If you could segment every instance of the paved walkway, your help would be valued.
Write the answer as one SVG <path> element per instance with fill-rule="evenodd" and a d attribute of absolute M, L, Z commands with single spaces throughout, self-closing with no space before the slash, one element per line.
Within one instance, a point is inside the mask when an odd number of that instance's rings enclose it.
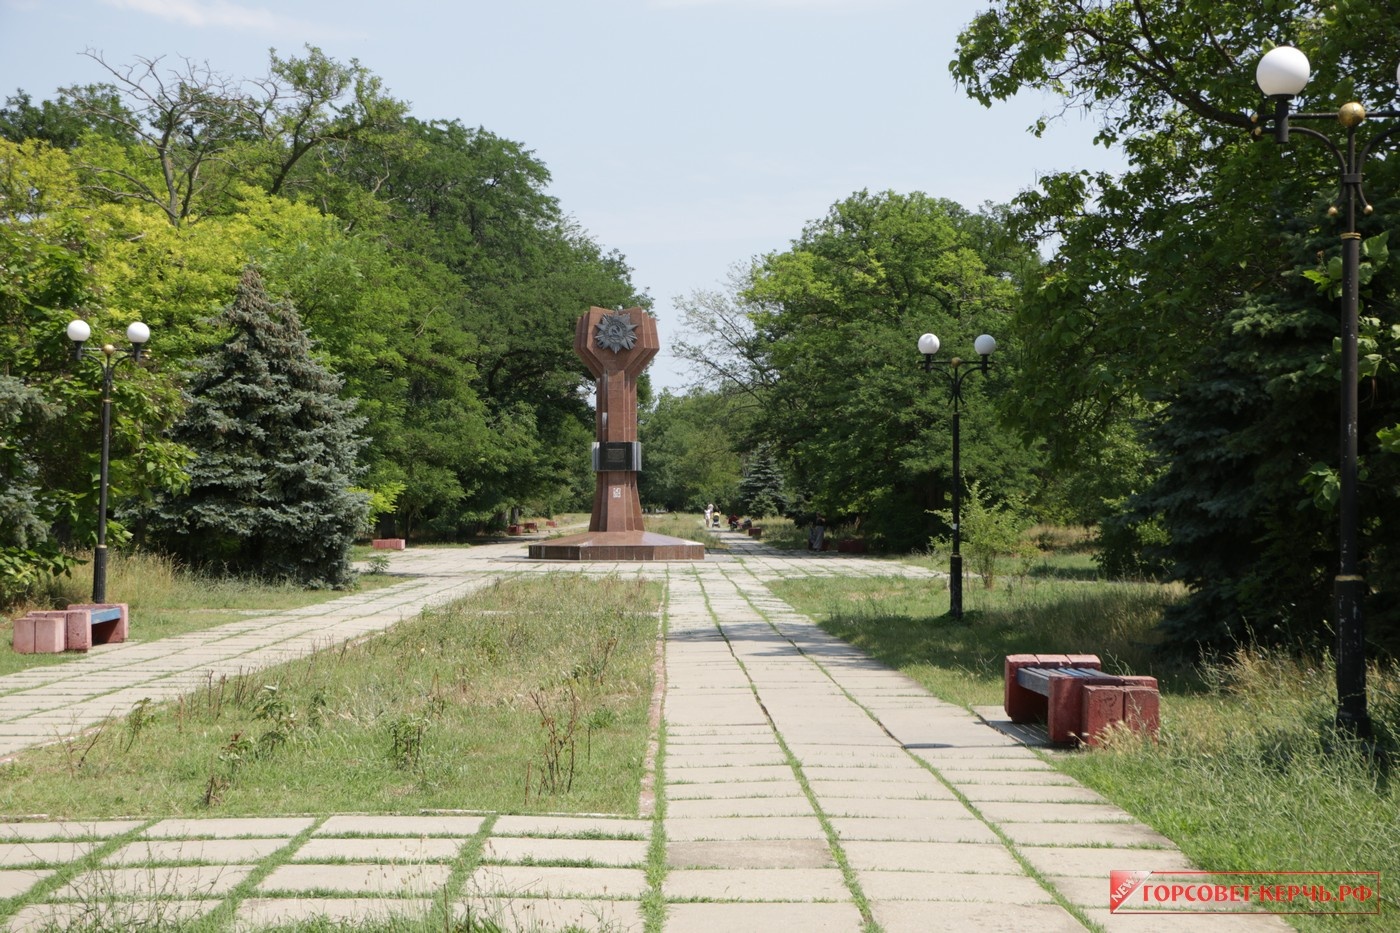
<path fill-rule="evenodd" d="M 8 753 L 79 731 L 146 698 L 171 698 L 222 674 L 245 672 L 378 630 L 510 574 L 562 572 L 641 574 L 668 583 L 663 768 L 655 789 L 661 820 L 600 816 L 428 815 L 392 817 L 332 814 L 271 819 L 125 820 L 90 823 L 14 822 L 0 825 L 0 915 L 15 931 L 83 923 L 110 929 L 179 925 L 199 918 L 240 931 L 323 916 L 348 920 L 424 916 L 445 904 L 457 918 L 488 917 L 506 929 L 644 931 L 643 898 L 666 902 L 665 933 L 991 930 L 1269 931 L 1290 929 L 1272 917 L 1108 914 L 1109 870 L 1190 868 L 1170 843 L 978 717 L 934 698 L 912 681 L 829 636 L 770 592 L 768 581 L 799 575 L 933 576 L 902 564 L 833 554 L 787 556 L 728 532 L 734 551 L 701 564 L 562 564 L 527 561 L 523 544 L 394 552 L 391 570 L 413 576 L 392 587 L 184 637 L 106 648 L 80 660 L 0 678 L 0 751 Z M 655 891 L 644 868 L 657 828 L 664 834 L 667 873 Z"/>

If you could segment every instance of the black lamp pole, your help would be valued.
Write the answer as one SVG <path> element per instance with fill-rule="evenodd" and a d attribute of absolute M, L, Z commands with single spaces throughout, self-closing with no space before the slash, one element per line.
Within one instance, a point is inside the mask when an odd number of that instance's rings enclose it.
<path fill-rule="evenodd" d="M 1337 613 L 1337 727 L 1358 737 L 1370 738 L 1373 727 L 1367 710 L 1363 604 L 1366 588 L 1359 561 L 1358 476 L 1358 398 L 1359 264 L 1361 235 L 1357 230 L 1358 205 L 1364 215 L 1373 211 L 1364 194 L 1362 168 L 1373 147 L 1400 130 L 1400 123 L 1394 123 L 1359 144 L 1356 129 L 1367 119 L 1400 117 L 1400 112 L 1388 110 L 1368 114 L 1361 104 L 1349 101 L 1334 113 L 1290 113 L 1291 101 L 1303 90 L 1310 75 L 1310 66 L 1302 52 L 1285 46 L 1273 49 L 1260 60 L 1257 73 L 1258 84 L 1273 104 L 1273 136 L 1278 143 L 1287 144 L 1291 130 L 1319 141 L 1335 156 L 1340 178 L 1341 210 L 1334 204 L 1327 213 L 1344 218 L 1341 239 L 1342 263 L 1340 441 L 1339 474 L 1339 568 L 1333 584 Z M 1343 146 L 1338 146 L 1329 136 L 1307 127 L 1290 127 L 1290 121 L 1338 121 L 1346 134 Z"/>
<path fill-rule="evenodd" d="M 925 372 L 932 372 L 935 366 L 947 366 L 952 404 L 951 436 L 952 444 L 952 553 L 950 557 L 950 613 L 955 620 L 961 621 L 963 614 L 962 586 L 961 525 L 960 413 L 962 402 L 962 382 L 972 371 L 986 373 L 991 367 L 990 355 L 995 350 L 996 342 L 990 335 L 979 336 L 974 345 L 981 359 L 966 369 L 962 368 L 966 361 L 956 357 L 946 361 L 934 358 L 940 346 L 939 338 L 932 334 L 924 334 L 917 343 L 923 356 L 922 366 Z"/>
<path fill-rule="evenodd" d="M 107 555 L 106 539 L 108 500 L 108 487 L 112 399 L 115 368 L 121 361 L 128 360 L 136 364 L 142 357 L 144 346 L 150 335 L 149 328 L 139 321 L 128 326 L 126 334 L 131 344 L 126 350 L 120 351 L 110 343 L 98 348 L 84 346 L 91 334 L 90 327 L 84 321 L 75 320 L 68 325 L 67 334 L 73 342 L 73 359 L 79 362 L 86 356 L 97 361 L 102 371 L 103 385 L 97 538 L 93 560 L 93 580 L 92 603 L 104 603 L 106 599 Z"/>

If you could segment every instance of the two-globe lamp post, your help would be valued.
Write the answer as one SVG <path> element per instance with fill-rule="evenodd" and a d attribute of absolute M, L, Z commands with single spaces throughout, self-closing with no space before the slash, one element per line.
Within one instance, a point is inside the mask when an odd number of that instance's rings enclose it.
<path fill-rule="evenodd" d="M 951 431 L 952 453 L 952 550 L 950 558 L 950 615 L 959 622 L 963 616 L 962 593 L 963 574 L 961 551 L 961 479 L 960 456 L 960 413 L 962 402 L 962 385 L 965 378 L 973 372 L 986 373 L 992 365 L 990 357 L 996 348 L 996 340 L 986 333 L 976 338 L 974 348 L 981 360 L 964 367 L 967 362 L 955 356 L 947 361 L 934 359 L 941 346 L 938 336 L 927 332 L 918 339 L 918 348 L 923 357 L 922 365 L 925 372 L 932 372 L 935 367 L 946 367 L 952 402 Z"/>
<path fill-rule="evenodd" d="M 1391 109 L 1368 113 L 1359 102 L 1347 102 L 1334 113 L 1292 112 L 1292 103 L 1310 81 L 1310 65 L 1305 55 L 1295 47 L 1279 46 L 1262 56 L 1255 75 L 1260 89 L 1273 104 L 1273 137 L 1279 144 L 1289 143 L 1290 131 L 1318 140 L 1334 156 L 1340 178 L 1340 206 L 1333 204 L 1328 215 L 1342 218 L 1341 246 L 1342 258 L 1339 545 L 1339 568 L 1333 584 L 1337 613 L 1337 646 L 1336 673 L 1338 700 L 1337 727 L 1364 739 L 1373 732 L 1367 709 L 1363 610 L 1366 585 L 1361 574 L 1358 551 L 1358 302 L 1361 235 L 1357 230 L 1357 214 L 1373 212 L 1363 190 L 1363 165 L 1373 148 L 1400 130 L 1400 123 L 1394 123 L 1364 140 L 1357 139 L 1357 129 L 1365 120 L 1400 118 L 1400 113 Z M 1323 133 L 1309 128 L 1291 126 L 1292 121 L 1335 121 L 1345 131 L 1342 146 Z"/>
<path fill-rule="evenodd" d="M 100 604 L 106 601 L 107 552 L 106 543 L 111 412 L 115 368 L 122 361 L 138 362 L 150 337 L 149 327 L 140 321 L 131 323 L 126 330 L 126 336 L 131 345 L 125 350 L 119 350 L 110 343 L 97 348 L 85 346 L 91 335 L 91 328 L 85 321 L 78 319 L 68 323 L 66 334 L 73 343 L 73 359 L 79 362 L 86 356 L 97 361 L 101 368 L 103 380 L 97 538 L 93 560 L 93 578 L 92 601 Z"/>

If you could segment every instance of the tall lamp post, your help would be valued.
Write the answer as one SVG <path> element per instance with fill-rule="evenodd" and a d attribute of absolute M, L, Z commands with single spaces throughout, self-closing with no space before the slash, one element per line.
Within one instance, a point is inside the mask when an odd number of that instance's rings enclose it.
<path fill-rule="evenodd" d="M 963 618 L 962 589 L 961 524 L 960 413 L 962 401 L 962 382 L 972 371 L 986 373 L 991 366 L 990 356 L 996 348 L 996 340 L 986 333 L 976 338 L 974 348 L 980 357 L 980 362 L 971 364 L 969 368 L 963 369 L 965 361 L 957 357 L 945 361 L 934 359 L 941 345 L 939 338 L 930 332 L 919 337 L 918 348 L 923 357 L 922 365 L 925 372 L 932 372 L 936 366 L 946 366 L 952 401 L 952 553 L 950 559 L 950 613 L 958 622 Z"/>
<path fill-rule="evenodd" d="M 74 342 L 73 359 L 80 362 L 86 355 L 98 362 L 102 370 L 103 388 L 101 423 L 101 446 L 97 540 L 94 552 L 92 601 L 97 604 L 106 602 L 106 581 L 107 557 L 106 540 L 111 413 L 114 373 L 117 365 L 125 359 L 135 363 L 141 359 L 144 346 L 150 337 L 149 327 L 141 322 L 132 322 L 125 332 L 131 347 L 120 351 L 110 343 L 98 348 L 84 346 L 91 335 L 91 328 L 85 321 L 78 319 L 67 324 L 66 334 Z"/>
<path fill-rule="evenodd" d="M 1400 111 L 1384 110 L 1369 114 L 1359 102 L 1347 102 L 1335 113 L 1291 112 L 1292 100 L 1303 91 L 1311 75 L 1307 57 L 1296 48 L 1280 45 L 1263 56 L 1257 66 L 1256 81 L 1273 106 L 1273 138 L 1280 144 L 1288 143 L 1291 131 L 1320 141 L 1335 158 L 1340 177 L 1341 208 L 1333 204 L 1328 215 L 1343 217 L 1341 240 L 1343 271 L 1341 320 L 1340 489 L 1339 569 L 1333 585 L 1337 611 L 1337 727 L 1359 737 L 1370 738 L 1373 729 L 1367 710 L 1363 606 L 1366 588 L 1358 560 L 1358 311 L 1360 234 L 1357 230 L 1358 205 L 1364 215 L 1373 212 L 1363 192 L 1363 164 L 1374 147 L 1400 130 L 1400 123 L 1394 123 L 1363 141 L 1357 140 L 1357 128 L 1367 119 L 1400 117 Z M 1290 121 L 1327 121 L 1336 120 L 1344 130 L 1344 143 L 1340 146 L 1327 135 L 1307 127 L 1290 127 Z"/>

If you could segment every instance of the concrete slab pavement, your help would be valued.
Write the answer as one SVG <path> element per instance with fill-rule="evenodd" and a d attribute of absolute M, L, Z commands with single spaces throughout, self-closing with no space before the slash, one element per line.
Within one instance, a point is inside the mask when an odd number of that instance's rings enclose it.
<path fill-rule="evenodd" d="M 740 535 L 728 535 L 735 549 L 726 559 L 696 564 L 528 562 L 522 541 L 469 549 L 414 549 L 386 554 L 401 584 L 302 610 L 243 620 L 195 637 L 115 646 L 81 659 L 0 679 L 0 749 L 16 750 L 86 729 L 107 715 L 121 715 L 142 698 L 175 696 L 223 673 L 237 673 L 381 630 L 507 575 L 561 572 L 636 575 L 659 579 L 668 585 L 664 707 L 665 752 L 656 790 L 659 817 L 428 814 L 401 816 L 322 814 L 281 818 L 0 823 L 0 920 L 16 931 L 69 921 L 98 904 L 123 928 L 202 917 L 215 927 L 244 931 L 306 919 L 489 917 L 509 929 L 580 929 L 666 933 L 767 931 L 1110 930 L 1272 931 L 1289 929 L 1273 916 L 1126 917 L 1107 914 L 1108 870 L 1189 867 L 1170 841 L 1055 770 L 1033 751 L 825 633 L 771 593 L 768 582 L 794 576 L 932 576 L 918 567 L 837 554 L 785 555 Z"/>

